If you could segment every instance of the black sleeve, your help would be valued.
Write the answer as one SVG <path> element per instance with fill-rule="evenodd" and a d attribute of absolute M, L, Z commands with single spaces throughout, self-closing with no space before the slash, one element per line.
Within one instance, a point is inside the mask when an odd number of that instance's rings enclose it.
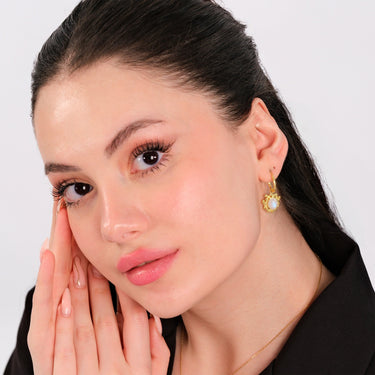
<path fill-rule="evenodd" d="M 375 354 L 374 354 L 371 359 L 370 363 L 365 373 L 365 375 L 375 375 Z"/>
<path fill-rule="evenodd" d="M 27 335 L 29 330 L 32 305 L 32 299 L 34 291 L 34 287 L 33 289 L 29 291 L 26 298 L 25 307 L 21 322 L 19 328 L 17 338 L 16 346 L 9 360 L 5 370 L 4 375 L 33 375 L 33 369 L 31 357 L 28 347 L 27 342 Z"/>

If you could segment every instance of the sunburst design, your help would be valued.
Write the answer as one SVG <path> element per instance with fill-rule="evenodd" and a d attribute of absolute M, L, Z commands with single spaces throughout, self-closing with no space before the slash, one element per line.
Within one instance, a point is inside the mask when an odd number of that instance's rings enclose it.
<path fill-rule="evenodd" d="M 280 202 L 281 198 L 277 193 L 273 192 L 272 192 L 269 194 L 265 195 L 264 199 L 262 201 L 264 209 L 268 212 L 273 212 L 277 210 L 280 205 Z"/>

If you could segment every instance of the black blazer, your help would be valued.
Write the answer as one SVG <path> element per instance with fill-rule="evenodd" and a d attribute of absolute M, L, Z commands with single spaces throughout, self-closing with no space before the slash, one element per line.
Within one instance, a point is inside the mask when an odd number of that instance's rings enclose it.
<path fill-rule="evenodd" d="M 303 316 L 297 325 L 279 354 L 260 375 L 375 375 L 375 295 L 357 245 L 343 233 L 335 230 L 325 234 L 319 246 L 313 247 L 323 262 L 337 277 L 318 297 Z M 33 289 L 27 295 L 25 307 L 18 334 L 16 347 L 8 363 L 4 375 L 33 375 L 32 363 L 26 340 L 29 327 Z M 171 360 L 167 375 L 171 375 L 173 366 L 176 342 L 176 331 L 181 318 L 177 317 L 173 319 L 163 320 L 163 334 L 171 352 Z"/>

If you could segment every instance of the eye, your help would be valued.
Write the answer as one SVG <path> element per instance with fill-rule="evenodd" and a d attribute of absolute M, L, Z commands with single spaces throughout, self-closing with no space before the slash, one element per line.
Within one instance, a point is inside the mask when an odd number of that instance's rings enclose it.
<path fill-rule="evenodd" d="M 169 143 L 167 144 L 162 141 L 153 141 L 141 145 L 135 148 L 132 153 L 133 157 L 132 168 L 132 173 L 140 172 L 144 177 L 146 173 L 153 171 L 154 172 L 160 168 L 168 159 L 168 155 L 173 143 Z"/>
<path fill-rule="evenodd" d="M 67 203 L 68 202 L 76 202 L 81 199 L 84 195 L 88 194 L 92 189 L 92 186 L 88 184 L 82 183 L 75 183 L 66 187 L 65 191 L 64 192 L 64 197 Z"/>
<path fill-rule="evenodd" d="M 85 183 L 73 182 L 67 183 L 69 182 L 62 182 L 55 186 L 53 192 L 53 196 L 57 199 L 64 199 L 66 205 L 71 206 L 79 203 L 83 196 L 87 195 L 88 193 L 92 191 L 93 187 L 90 185 Z"/>
<path fill-rule="evenodd" d="M 135 160 L 136 168 L 138 170 L 145 170 L 159 163 L 163 155 L 164 154 L 160 151 L 153 150 L 151 151 L 147 151 L 138 156 Z"/>

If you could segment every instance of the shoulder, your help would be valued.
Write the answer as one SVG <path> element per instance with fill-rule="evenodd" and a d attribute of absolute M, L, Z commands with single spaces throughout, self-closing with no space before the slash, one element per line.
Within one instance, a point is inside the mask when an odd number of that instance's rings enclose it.
<path fill-rule="evenodd" d="M 365 373 L 363 374 L 366 375 L 374 375 L 375 373 L 375 353 L 374 353 L 367 368 Z"/>
<path fill-rule="evenodd" d="M 9 360 L 3 375 L 33 375 L 33 367 L 30 353 L 28 348 L 27 341 L 27 335 L 29 330 L 31 313 L 32 307 L 32 300 L 34 291 L 34 287 L 28 293 L 26 297 L 24 310 L 23 314 L 18 331 L 17 337 L 16 346 Z"/>
<path fill-rule="evenodd" d="M 369 278 L 358 247 L 353 240 L 344 235 L 339 241 L 331 241 L 326 251 L 330 251 L 331 263 L 333 260 L 332 253 L 339 254 L 335 266 L 336 279 L 324 290 L 301 319 L 278 356 L 262 374 L 277 375 L 317 375 L 332 374 L 355 375 L 366 375 L 375 374 L 375 294 Z"/>

